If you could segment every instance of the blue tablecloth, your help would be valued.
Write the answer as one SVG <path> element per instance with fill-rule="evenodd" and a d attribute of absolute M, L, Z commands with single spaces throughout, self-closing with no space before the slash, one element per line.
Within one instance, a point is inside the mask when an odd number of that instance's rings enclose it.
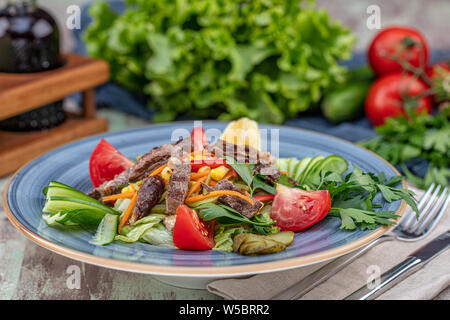
<path fill-rule="evenodd" d="M 336 125 L 329 122 L 320 115 L 312 115 L 286 121 L 285 124 L 288 125 L 317 131 L 329 134 L 346 139 L 353 142 L 368 139 L 377 135 L 366 118 L 361 119 Z M 119 110 L 142 118 L 150 121 L 155 112 L 151 107 L 143 96 L 139 96 L 127 90 L 112 82 L 110 82 L 97 89 L 97 105 L 100 107 L 107 107 Z M 88 11 L 89 6 L 85 6 L 82 11 L 81 24 L 82 30 L 74 30 L 74 35 L 76 39 L 76 45 L 75 52 L 81 54 L 86 54 L 85 46 L 82 39 L 83 30 L 90 22 Z M 427 171 L 428 163 L 422 159 L 415 159 L 408 162 L 407 165 L 414 174 L 423 177 Z M 365 52 L 355 52 L 350 60 L 341 63 L 351 68 L 355 68 L 367 64 Z M 443 57 L 449 57 L 450 50 L 432 50 L 431 61 L 442 60 Z M 118 12 L 122 12 L 125 7 L 123 1 L 111 1 L 110 4 L 113 9 Z"/>

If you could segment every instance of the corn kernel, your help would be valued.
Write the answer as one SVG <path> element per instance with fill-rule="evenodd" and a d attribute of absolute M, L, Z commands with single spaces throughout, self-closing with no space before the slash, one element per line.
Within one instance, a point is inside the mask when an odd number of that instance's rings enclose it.
<path fill-rule="evenodd" d="M 127 185 L 129 186 L 123 188 L 121 191 L 121 193 L 127 193 L 132 192 L 137 188 L 133 189 L 134 188 L 130 185 Z"/>
<path fill-rule="evenodd" d="M 211 178 L 217 181 L 218 181 L 222 180 L 227 173 L 228 173 L 229 169 L 224 166 L 220 166 L 212 170 L 211 171 Z"/>
<path fill-rule="evenodd" d="M 166 167 L 166 169 L 165 167 L 161 173 L 161 177 L 166 181 L 170 181 L 169 180 L 172 174 L 172 170 L 168 167 Z"/>

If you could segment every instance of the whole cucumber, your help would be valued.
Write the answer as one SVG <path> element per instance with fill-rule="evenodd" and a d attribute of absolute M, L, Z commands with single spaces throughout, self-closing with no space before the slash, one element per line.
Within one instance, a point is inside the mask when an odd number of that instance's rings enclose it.
<path fill-rule="evenodd" d="M 355 120 L 356 119 L 364 114 L 364 103 L 366 96 L 371 84 L 371 81 L 362 81 L 358 82 L 350 82 L 331 91 L 327 94 L 321 105 L 322 111 L 325 117 L 330 121 L 334 123 L 339 123 L 339 122 Z"/>

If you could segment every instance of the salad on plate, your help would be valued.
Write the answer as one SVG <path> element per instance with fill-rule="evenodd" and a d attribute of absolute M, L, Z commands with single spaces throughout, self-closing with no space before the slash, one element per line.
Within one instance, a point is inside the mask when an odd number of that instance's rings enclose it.
<path fill-rule="evenodd" d="M 346 160 L 338 155 L 277 159 L 268 152 L 261 151 L 260 135 L 257 123 L 245 117 L 229 124 L 218 140 L 210 144 L 202 127 L 195 127 L 190 135 L 172 144 L 166 144 L 155 148 L 131 162 L 103 138 L 92 153 L 89 162 L 89 174 L 94 188 L 87 194 L 60 182 L 52 181 L 43 190 L 46 199 L 42 217 L 49 226 L 67 228 L 90 228 L 96 231 L 91 241 L 93 245 L 107 245 L 115 241 L 130 243 L 143 242 L 158 246 L 190 250 L 218 250 L 246 255 L 270 254 L 282 251 L 294 241 L 295 233 L 310 228 L 329 215 L 341 219 L 340 228 L 348 230 L 363 229 L 374 229 L 384 225 L 392 225 L 399 216 L 391 211 L 380 211 L 382 201 L 404 200 L 417 212 L 416 203 L 412 191 L 395 187 L 403 178 L 395 176 L 387 180 L 383 173 L 377 175 L 365 172 L 355 166 L 351 168 Z"/>

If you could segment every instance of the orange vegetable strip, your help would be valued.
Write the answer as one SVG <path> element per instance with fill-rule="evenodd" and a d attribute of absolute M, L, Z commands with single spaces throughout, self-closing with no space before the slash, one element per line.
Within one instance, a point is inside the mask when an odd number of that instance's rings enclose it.
<path fill-rule="evenodd" d="M 184 203 L 190 203 L 200 201 L 209 198 L 217 196 L 228 195 L 236 196 L 249 202 L 253 205 L 255 204 L 254 200 L 251 198 L 240 193 L 236 191 L 228 190 L 216 190 L 218 191 L 213 191 L 205 195 L 201 195 L 193 197 L 187 198 Z"/>
<path fill-rule="evenodd" d="M 222 178 L 228 180 L 229 178 L 233 176 L 233 171 L 231 170 Z"/>
<path fill-rule="evenodd" d="M 136 192 L 126 192 L 128 193 L 123 193 L 106 196 L 101 199 L 104 203 L 106 201 L 110 201 L 127 198 L 132 198 Z"/>
<path fill-rule="evenodd" d="M 207 170 L 207 171 L 191 174 L 190 178 L 192 179 L 190 180 L 196 180 L 205 176 L 209 176 L 208 175 L 210 171 L 211 170 Z"/>
<path fill-rule="evenodd" d="M 189 197 L 195 192 L 199 190 L 200 190 L 201 186 L 201 182 L 205 182 L 207 178 L 207 176 L 205 176 L 203 177 L 198 179 L 188 192 L 187 197 Z"/>
<path fill-rule="evenodd" d="M 214 187 L 215 186 L 217 185 L 217 182 L 212 179 L 211 179 L 209 183 L 209 185 Z"/>
<path fill-rule="evenodd" d="M 121 230 L 121 229 L 129 220 L 131 216 L 132 211 L 136 202 L 138 195 L 138 194 L 139 193 L 135 192 L 131 200 L 131 201 L 123 215 L 119 224 L 119 234 Z"/>
<path fill-rule="evenodd" d="M 294 175 L 294 173 L 284 171 L 280 171 L 280 173 L 288 175 Z"/>
<path fill-rule="evenodd" d="M 162 172 L 167 166 L 167 163 L 163 165 L 154 170 L 149 176 L 153 176 L 158 174 Z"/>

